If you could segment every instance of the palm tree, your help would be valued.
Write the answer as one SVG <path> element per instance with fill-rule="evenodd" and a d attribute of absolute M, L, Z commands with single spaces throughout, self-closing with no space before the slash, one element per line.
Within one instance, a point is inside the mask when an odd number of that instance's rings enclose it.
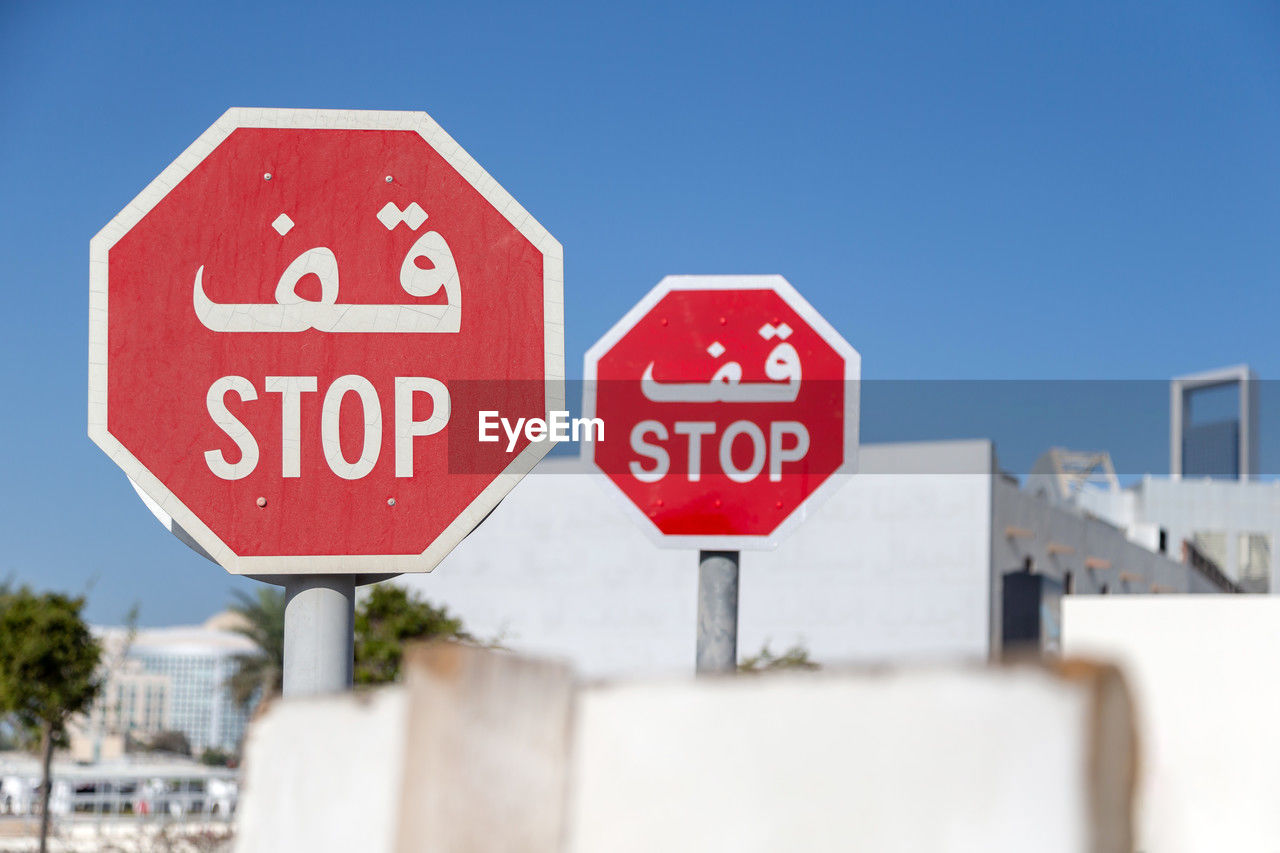
<path fill-rule="evenodd" d="M 227 682 L 235 701 L 246 707 L 255 697 L 262 703 L 281 693 L 284 649 L 284 624 L 285 602 L 283 590 L 264 584 L 257 591 L 256 598 L 240 590 L 233 591 L 235 601 L 228 609 L 244 618 L 244 623 L 233 629 L 255 643 L 258 652 L 236 655 L 237 670 Z"/>

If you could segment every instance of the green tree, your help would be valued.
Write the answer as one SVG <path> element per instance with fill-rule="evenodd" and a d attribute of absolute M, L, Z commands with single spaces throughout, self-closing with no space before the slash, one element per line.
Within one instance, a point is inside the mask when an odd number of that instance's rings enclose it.
<path fill-rule="evenodd" d="M 258 588 L 256 596 L 251 596 L 239 590 L 234 591 L 235 600 L 229 609 L 244 618 L 245 624 L 234 629 L 254 642 L 259 651 L 239 655 L 235 658 L 237 669 L 228 682 L 234 701 L 247 706 L 256 694 L 263 702 L 281 693 L 284 655 L 284 620 L 285 602 L 283 590 L 266 584 Z"/>
<path fill-rule="evenodd" d="M 26 588 L 0 590 L 0 710 L 11 713 L 28 732 L 38 734 L 42 759 L 40 852 L 47 850 L 52 756 L 55 744 L 63 740 L 69 718 L 88 709 L 102 687 L 98 670 L 102 649 L 81 616 L 85 599 L 56 593 L 37 594 Z"/>
<path fill-rule="evenodd" d="M 473 638 L 464 630 L 461 619 L 450 614 L 445 607 L 433 605 L 416 593 L 399 586 L 384 584 L 374 586 L 357 608 L 355 616 L 355 661 L 354 682 L 367 685 L 393 682 L 399 678 L 404 644 L 409 641 L 445 638 L 469 641 Z"/>

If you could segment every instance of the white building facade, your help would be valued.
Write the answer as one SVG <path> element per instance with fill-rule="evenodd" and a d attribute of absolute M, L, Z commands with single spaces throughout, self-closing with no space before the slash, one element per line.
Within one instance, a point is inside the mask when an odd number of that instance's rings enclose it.
<path fill-rule="evenodd" d="M 774 653 L 800 645 L 820 664 L 987 659 L 999 655 L 1009 634 L 1006 577 L 1044 590 L 1046 606 L 1034 615 L 1047 646 L 1053 644 L 1053 592 L 1095 593 L 1214 592 L 1222 587 L 1179 561 L 1131 542 L 1123 530 L 1023 490 L 998 471 L 993 445 L 985 440 L 862 446 L 858 471 L 775 550 L 744 552 L 740 561 L 739 656 L 754 654 L 767 644 Z M 470 633 L 519 651 L 567 659 L 588 676 L 688 672 L 694 665 L 698 552 L 656 548 L 623 511 L 612 488 L 575 458 L 547 458 L 433 573 L 397 578 L 460 615 Z"/>
<path fill-rule="evenodd" d="M 1280 589 L 1273 555 L 1275 543 L 1280 539 L 1280 481 L 1169 478 L 1145 476 L 1138 484 L 1115 495 L 1093 490 L 1081 492 L 1077 505 L 1127 529 L 1152 531 L 1144 539 L 1163 538 L 1171 551 L 1187 540 L 1247 592 L 1268 592 Z"/>

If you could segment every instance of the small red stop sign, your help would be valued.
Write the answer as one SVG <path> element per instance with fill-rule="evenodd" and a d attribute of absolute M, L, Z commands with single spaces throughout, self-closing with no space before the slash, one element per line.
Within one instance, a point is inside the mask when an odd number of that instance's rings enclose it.
<path fill-rule="evenodd" d="M 514 448 L 475 442 L 476 411 L 490 408 L 514 417 L 542 417 L 563 407 L 562 254 L 560 245 L 424 113 L 231 109 L 91 242 L 90 434 L 174 523 L 226 568 L 241 573 L 429 571 L 549 448 L 548 441 L 524 441 Z"/>
<path fill-rule="evenodd" d="M 805 516 L 806 511 L 856 467 L 860 355 L 780 276 L 673 276 L 665 279 L 586 354 L 584 413 L 605 422 L 605 440 L 585 445 L 594 462 L 625 497 L 624 504 L 645 530 L 667 546 L 713 549 L 769 548 Z"/>

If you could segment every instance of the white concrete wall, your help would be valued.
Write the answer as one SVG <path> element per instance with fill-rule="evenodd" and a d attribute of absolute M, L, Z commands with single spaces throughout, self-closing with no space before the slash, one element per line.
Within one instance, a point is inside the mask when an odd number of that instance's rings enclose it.
<path fill-rule="evenodd" d="M 799 642 L 820 662 L 987 658 L 991 444 L 983 441 L 863 446 L 857 474 L 774 552 L 745 552 L 742 559 L 739 653 L 754 654 L 767 640 L 775 652 Z M 697 552 L 655 548 L 624 514 L 611 491 L 573 460 L 550 459 L 529 476 L 434 573 L 397 579 L 461 614 L 469 630 L 523 652 L 565 658 L 589 676 L 689 671 L 694 661 Z"/>
<path fill-rule="evenodd" d="M 1206 851 L 1259 852 L 1280 850 L 1280 730 L 1280 681 L 1274 677 L 1280 655 L 1280 600 L 1269 596 L 1160 596 L 1111 598 L 1081 597 L 1064 600 L 1064 653 L 1112 660 L 1121 666 L 1135 698 L 1141 752 L 1138 815 L 1138 849 L 1158 853 L 1202 853 Z"/>

